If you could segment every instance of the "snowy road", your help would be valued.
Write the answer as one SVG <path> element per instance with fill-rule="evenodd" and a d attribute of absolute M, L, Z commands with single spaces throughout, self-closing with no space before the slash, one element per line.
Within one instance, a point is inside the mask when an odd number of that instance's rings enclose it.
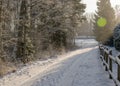
<path fill-rule="evenodd" d="M 73 51 L 68 55 L 63 58 L 63 57 L 59 59 L 54 63 L 53 63 L 47 67 L 45 71 L 40 73 L 40 74 L 34 77 L 27 82 L 22 85 L 23 86 L 114 86 L 114 85 L 113 81 L 108 78 L 108 73 L 104 71 L 103 67 L 99 58 L 97 57 L 99 56 L 98 52 L 98 48 L 97 47 L 93 47 L 91 48 L 81 49 L 74 51 Z"/>
<path fill-rule="evenodd" d="M 80 40 L 76 40 L 76 45 L 80 47 L 85 49 L 80 49 L 66 53 L 66 54 L 58 56 L 58 58 L 50 59 L 43 61 L 37 61 L 30 64 L 29 64 L 16 72 L 11 74 L 9 74 L 1 79 L 0 80 L 0 86 L 115 86 L 112 80 L 109 79 L 109 76 L 107 72 L 105 72 L 101 61 L 99 58 L 99 54 L 98 47 L 94 47 L 99 44 L 93 39 L 87 39 L 83 40 L 79 39 Z"/>

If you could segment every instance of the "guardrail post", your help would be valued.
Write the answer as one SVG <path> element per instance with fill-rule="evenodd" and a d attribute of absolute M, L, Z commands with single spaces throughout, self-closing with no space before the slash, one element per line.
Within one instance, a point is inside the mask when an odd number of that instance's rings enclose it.
<path fill-rule="evenodd" d="M 109 56 L 107 52 L 104 53 L 106 53 L 105 58 L 106 63 L 108 64 L 108 56 Z M 107 65 L 105 68 L 106 71 L 108 71 Z M 107 48 L 106 50 L 108 50 Z"/>
<path fill-rule="evenodd" d="M 101 46 L 99 46 L 100 54 L 101 55 L 102 55 L 102 51 Z M 101 58 L 101 57 L 100 56 L 100 58 Z"/>
<path fill-rule="evenodd" d="M 109 68 L 112 73 L 112 60 L 109 56 Z M 111 52 L 109 52 L 112 57 L 112 50 L 109 51 Z M 110 79 L 112 79 L 111 73 L 109 76 Z"/>
<path fill-rule="evenodd" d="M 118 79 L 120 82 L 120 65 L 118 63 Z M 120 60 L 120 55 L 118 57 Z"/>
<path fill-rule="evenodd" d="M 104 49 L 102 49 L 102 54 L 104 60 Z"/>
<path fill-rule="evenodd" d="M 105 48 L 103 48 L 103 60 L 106 61 L 106 55 Z M 104 61 L 103 64 L 105 67 Z"/>

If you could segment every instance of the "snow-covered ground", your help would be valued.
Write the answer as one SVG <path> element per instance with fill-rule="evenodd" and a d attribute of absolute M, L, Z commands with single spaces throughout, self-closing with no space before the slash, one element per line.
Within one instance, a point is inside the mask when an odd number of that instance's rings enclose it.
<path fill-rule="evenodd" d="M 94 39 L 76 39 L 75 42 L 78 47 L 82 48 L 86 48 L 96 46 L 98 45 L 98 42 Z"/>
<path fill-rule="evenodd" d="M 50 59 L 46 61 L 38 61 L 27 66 L 23 68 L 15 73 L 8 75 L 1 79 L 0 80 L 0 86 L 114 86 L 114 85 L 113 81 L 109 79 L 108 74 L 108 73 L 104 71 L 103 67 L 99 58 L 98 46 L 97 48 L 95 45 L 95 47 L 80 49 L 66 53 L 66 54 L 59 56 L 55 59 Z M 88 42 L 90 42 L 89 40 Z"/>

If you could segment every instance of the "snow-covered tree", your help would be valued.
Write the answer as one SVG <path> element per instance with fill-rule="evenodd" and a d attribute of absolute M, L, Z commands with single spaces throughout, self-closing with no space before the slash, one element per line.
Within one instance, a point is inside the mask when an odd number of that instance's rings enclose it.
<path fill-rule="evenodd" d="M 94 22 L 94 31 L 96 38 L 97 41 L 104 43 L 109 39 L 110 36 L 111 38 L 115 25 L 115 14 L 114 10 L 111 6 L 110 0 L 98 0 L 97 2 L 97 6 L 98 10 L 96 12 Z M 98 23 L 100 22 L 97 21 L 100 21 L 98 20 L 102 18 L 104 18 L 105 21 L 105 24 L 105 25 L 101 27 Z M 104 21 L 102 22 L 100 23 L 103 23 Z"/>

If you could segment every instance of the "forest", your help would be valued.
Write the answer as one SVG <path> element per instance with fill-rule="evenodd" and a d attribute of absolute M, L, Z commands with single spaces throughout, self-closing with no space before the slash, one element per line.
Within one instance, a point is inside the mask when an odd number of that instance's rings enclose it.
<path fill-rule="evenodd" d="M 85 20 L 85 16 L 83 14 L 85 11 L 85 4 L 80 3 L 80 0 L 0 0 L 0 75 L 1 75 L 5 74 L 10 71 L 15 71 L 16 65 L 23 63 L 24 64 L 28 63 L 28 62 L 43 58 L 48 58 L 55 55 L 55 54 L 59 54 L 61 52 L 66 51 L 70 48 L 74 47 L 74 38 L 81 22 Z"/>

